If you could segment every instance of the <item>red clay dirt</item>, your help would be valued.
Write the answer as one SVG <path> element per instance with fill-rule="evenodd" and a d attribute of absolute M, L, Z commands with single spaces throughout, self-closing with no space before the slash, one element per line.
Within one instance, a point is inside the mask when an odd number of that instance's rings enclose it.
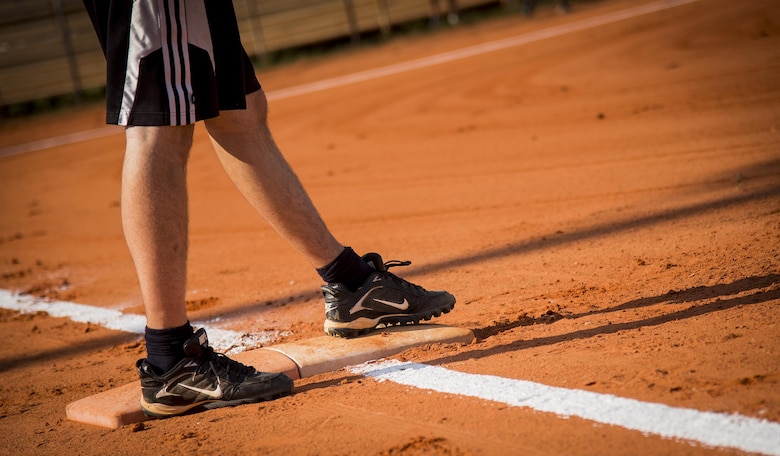
<path fill-rule="evenodd" d="M 650 14 L 502 50 L 271 103 L 271 130 L 337 237 L 360 252 L 380 251 L 386 259 L 413 260 L 400 274 L 431 289 L 447 289 L 459 298 L 455 310 L 436 322 L 473 329 L 479 340 L 471 345 L 431 345 L 406 351 L 398 358 L 441 365 L 455 370 L 527 380 L 671 405 L 780 421 L 780 14 L 776 1 L 702 0 Z M 145 352 L 138 336 L 59 318 L 0 310 L 0 454 L 351 454 L 728 454 L 740 451 L 718 449 L 471 398 L 435 393 L 358 377 L 343 370 L 297 381 L 295 395 L 272 402 L 213 411 L 109 430 L 69 422 L 63 417 L 67 403 L 134 380 L 133 362 Z M 122 237 L 118 204 L 123 136 L 115 135 L 0 159 L 0 289 L 142 313 L 136 278 Z M 244 202 L 220 169 L 202 128 L 198 128 L 190 165 L 191 245 L 188 304 L 194 321 L 219 320 L 221 327 L 242 331 L 285 330 L 278 343 L 321 336 L 323 312 L 317 275 Z M 268 92 L 599 16 L 643 3 L 621 0 L 575 3 L 571 15 L 558 15 L 544 8 L 531 20 L 516 15 L 276 68 L 259 75 Z M 92 106 L 0 125 L 0 147 L 101 127 L 103 106 Z"/>

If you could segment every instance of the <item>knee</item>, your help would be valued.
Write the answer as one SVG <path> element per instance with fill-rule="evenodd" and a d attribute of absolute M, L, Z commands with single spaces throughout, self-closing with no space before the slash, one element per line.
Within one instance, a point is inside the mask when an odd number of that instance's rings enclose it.
<path fill-rule="evenodd" d="M 268 112 L 268 106 L 266 97 L 262 89 L 246 95 L 247 109 L 222 111 L 218 117 L 205 120 L 206 129 L 211 137 L 218 138 L 226 134 L 233 134 L 255 130 L 259 127 L 263 127 L 267 124 Z"/>
<path fill-rule="evenodd" d="M 167 162 L 185 166 L 188 160 L 193 141 L 194 125 L 180 126 L 144 127 L 129 127 L 126 131 L 127 146 L 126 151 L 127 156 L 136 160 L 160 163 Z"/>
<path fill-rule="evenodd" d="M 265 124 L 267 123 L 268 115 L 268 104 L 266 96 L 263 90 L 261 89 L 252 93 L 247 96 L 247 109 L 253 111 L 259 123 Z"/>

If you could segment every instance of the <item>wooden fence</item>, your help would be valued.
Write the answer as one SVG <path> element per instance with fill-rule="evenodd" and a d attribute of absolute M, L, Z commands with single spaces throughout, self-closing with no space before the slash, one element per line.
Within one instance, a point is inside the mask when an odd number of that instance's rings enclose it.
<path fill-rule="evenodd" d="M 103 56 L 89 19 L 80 0 L 0 0 L 0 106 L 4 106 L 63 95 L 72 94 L 78 99 L 83 90 L 103 87 L 105 83 L 105 65 Z M 390 33 L 392 26 L 429 17 L 429 0 L 233 0 L 245 48 L 251 56 L 258 57 L 271 52 L 346 37 L 357 39 L 362 33 L 376 31 Z M 500 2 L 486 0 L 458 0 L 458 7 L 463 9 Z M 447 11 L 448 0 L 438 0 L 442 11 Z"/>

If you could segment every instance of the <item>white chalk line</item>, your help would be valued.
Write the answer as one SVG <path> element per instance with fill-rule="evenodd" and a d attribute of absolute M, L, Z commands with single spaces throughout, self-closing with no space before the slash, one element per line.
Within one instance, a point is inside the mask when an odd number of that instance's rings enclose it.
<path fill-rule="evenodd" d="M 269 101 L 275 101 L 349 85 L 468 58 L 585 30 L 699 1 L 700 0 L 663 0 L 656 2 L 629 8 L 595 17 L 550 27 L 516 36 L 489 42 L 378 68 L 327 79 L 316 82 L 268 92 L 266 95 Z M 108 126 L 102 128 L 65 135 L 19 145 L 0 148 L 0 158 L 98 138 L 123 132 L 123 128 Z"/>
<path fill-rule="evenodd" d="M 555 387 L 533 382 L 486 375 L 462 373 L 441 367 L 391 360 L 387 360 L 348 367 L 351 372 L 376 379 L 439 392 L 478 398 L 555 414 L 564 417 L 575 416 L 597 422 L 669 438 L 695 442 L 714 447 L 727 447 L 752 452 L 780 456 L 780 424 L 736 414 L 713 413 L 646 402 L 586 391 Z M 44 312 L 53 317 L 65 317 L 77 322 L 96 324 L 106 328 L 130 333 L 143 334 L 145 326 L 145 316 L 93 306 L 62 301 L 49 301 L 0 289 L 0 308 L 26 313 Z M 195 322 L 195 326 L 206 327 L 211 345 L 217 350 L 231 354 L 272 343 L 284 334 L 276 331 L 247 334 Z"/>
<path fill-rule="evenodd" d="M 125 132 L 124 128 L 112 125 L 94 129 L 45 139 L 17 145 L 0 148 L 0 158 L 18 155 L 39 150 L 61 146 L 104 137 Z"/>
<path fill-rule="evenodd" d="M 76 322 L 95 324 L 109 329 L 138 334 L 144 334 L 146 320 L 144 315 L 126 314 L 121 311 L 93 306 L 62 301 L 50 301 L 27 295 L 19 295 L 7 290 L 0 289 L 0 308 L 26 313 L 44 312 L 53 317 L 64 317 Z M 251 334 L 238 332 L 217 327 L 211 322 L 192 322 L 193 326 L 206 328 L 210 345 L 220 352 L 232 354 L 270 344 L 288 333 L 278 331 L 263 331 Z"/>
<path fill-rule="evenodd" d="M 480 55 L 568 34 L 679 6 L 695 2 L 699 0 L 664 0 L 657 2 L 630 8 L 587 19 L 551 27 L 513 37 L 502 39 L 425 57 L 409 61 L 328 79 L 317 82 L 275 91 L 268 95 L 269 100 L 277 100 L 340 87 L 383 77 L 411 71 Z"/>
<path fill-rule="evenodd" d="M 601 423 L 668 438 L 700 443 L 712 447 L 725 447 L 770 455 L 780 455 L 780 423 L 733 414 L 706 412 L 693 409 L 673 407 L 587 391 L 555 387 L 533 382 L 486 375 L 464 373 L 436 366 L 393 360 L 384 360 L 374 363 L 367 363 L 347 368 L 351 372 L 376 379 L 433 391 L 494 401 L 517 407 L 526 407 L 537 411 L 551 413 L 564 417 L 574 416 Z"/>

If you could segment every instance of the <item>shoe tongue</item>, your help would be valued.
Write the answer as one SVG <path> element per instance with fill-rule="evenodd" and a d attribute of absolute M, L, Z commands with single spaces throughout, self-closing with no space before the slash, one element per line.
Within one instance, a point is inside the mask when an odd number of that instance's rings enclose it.
<path fill-rule="evenodd" d="M 195 356 L 197 357 L 202 356 L 208 346 L 208 338 L 206 332 L 204 328 L 199 328 L 193 335 L 184 345 L 184 351 L 187 356 Z"/>
<path fill-rule="evenodd" d="M 369 264 L 374 270 L 382 272 L 386 270 L 382 259 L 380 255 L 376 253 L 369 253 L 362 256 L 363 261 Z"/>

